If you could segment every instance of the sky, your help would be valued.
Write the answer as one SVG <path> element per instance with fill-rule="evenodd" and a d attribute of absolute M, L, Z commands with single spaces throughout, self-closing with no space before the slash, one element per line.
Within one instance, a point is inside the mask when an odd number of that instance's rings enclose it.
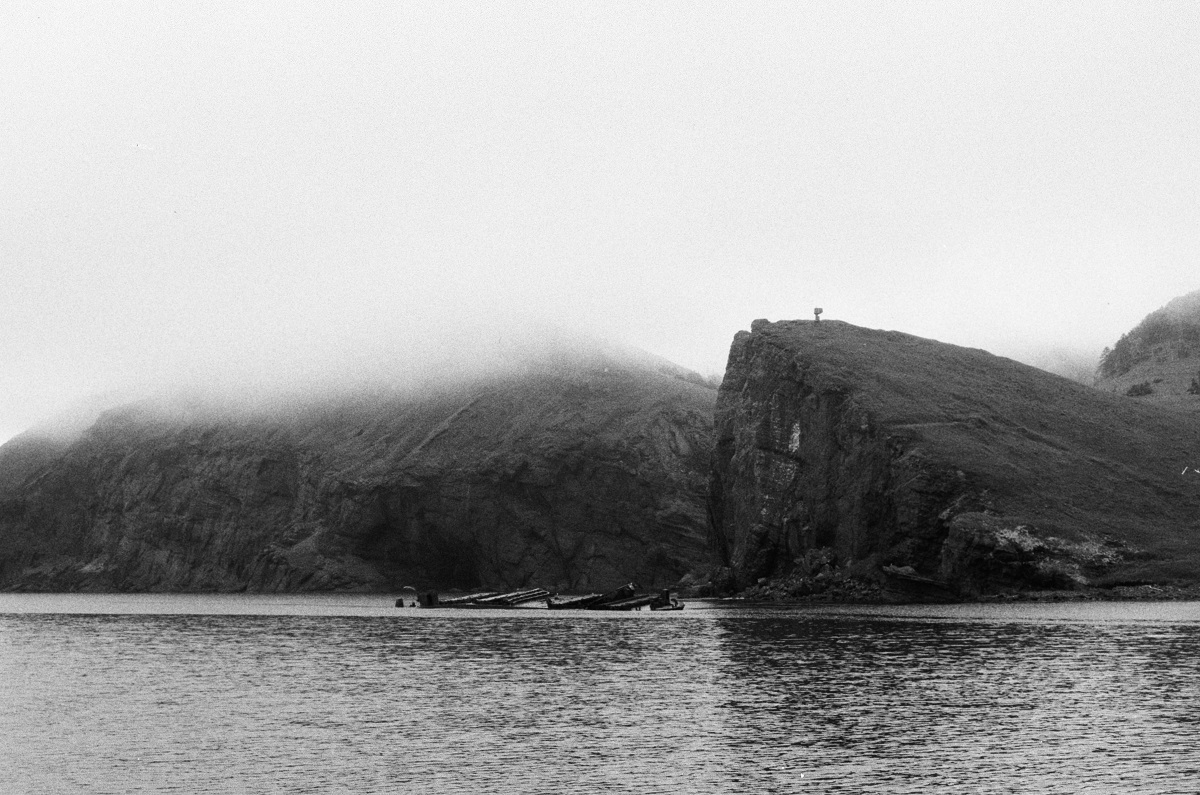
<path fill-rule="evenodd" d="M 1054 3 L 480 2 L 79 3 L 44 1 L 0 8 L 0 441 L 89 396 L 181 383 L 266 385 L 317 377 L 345 380 L 501 340 L 513 329 L 568 328 L 637 346 L 707 375 L 722 372 L 733 335 L 755 320 L 821 317 L 930 337 L 1035 363 L 1095 357 L 1149 312 L 1200 286 L 1200 4 L 1189 2 Z"/>

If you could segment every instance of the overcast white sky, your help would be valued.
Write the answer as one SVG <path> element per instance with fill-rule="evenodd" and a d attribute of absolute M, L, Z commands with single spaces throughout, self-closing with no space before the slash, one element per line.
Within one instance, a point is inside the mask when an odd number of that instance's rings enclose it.
<path fill-rule="evenodd" d="M 756 318 L 807 318 L 818 304 L 827 318 L 904 331 L 1028 360 L 1054 349 L 1096 354 L 1150 311 L 1200 286 L 1200 3 L 956 3 L 648 2 L 536 3 L 78 3 L 4 3 L 0 27 L 0 441 L 88 394 L 165 380 L 254 378 L 326 368 L 365 368 L 435 346 L 447 327 L 462 341 L 512 323 L 553 322 L 623 340 L 705 373 L 722 371 L 732 335 Z"/>

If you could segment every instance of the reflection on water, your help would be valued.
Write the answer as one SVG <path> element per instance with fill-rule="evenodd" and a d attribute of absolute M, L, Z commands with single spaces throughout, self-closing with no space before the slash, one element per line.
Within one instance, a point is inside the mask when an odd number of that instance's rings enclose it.
<path fill-rule="evenodd" d="M 0 604 L 0 790 L 7 792 L 831 792 L 1194 792 L 1200 776 L 1200 605 L 1046 605 L 898 608 L 690 609 L 675 614 L 570 614 L 532 610 L 481 612 L 398 610 L 373 597 L 110 597 L 2 595 Z"/>

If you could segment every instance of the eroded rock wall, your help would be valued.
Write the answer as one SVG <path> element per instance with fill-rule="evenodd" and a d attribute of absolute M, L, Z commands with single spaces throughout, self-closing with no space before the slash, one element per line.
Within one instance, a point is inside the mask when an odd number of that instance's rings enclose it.
<path fill-rule="evenodd" d="M 934 464 L 906 446 L 907 438 L 889 432 L 856 398 L 854 386 L 836 372 L 807 361 L 773 338 L 768 327 L 759 323 L 754 333 L 740 332 L 733 345 L 716 412 L 716 451 L 712 487 L 715 533 L 739 587 L 789 573 L 810 549 L 832 548 L 841 561 L 902 563 L 936 571 L 948 525 L 942 515 L 949 506 L 970 500 L 972 491 L 962 472 Z"/>

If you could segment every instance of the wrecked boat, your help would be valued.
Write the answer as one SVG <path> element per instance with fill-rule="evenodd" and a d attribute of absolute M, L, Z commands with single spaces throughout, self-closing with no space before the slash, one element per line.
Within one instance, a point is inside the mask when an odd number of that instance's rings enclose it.
<path fill-rule="evenodd" d="M 546 608 L 557 610 L 579 609 L 588 610 L 630 611 L 648 607 L 652 610 L 681 610 L 684 606 L 676 599 L 671 598 L 669 589 L 663 589 L 658 594 L 638 593 L 636 584 L 630 583 L 607 593 L 560 597 L 543 588 L 531 588 L 506 593 L 492 592 L 482 592 L 452 597 L 442 598 L 435 590 L 418 594 L 417 603 L 423 608 L 458 608 L 467 609 L 512 608 L 520 606 L 533 606 L 533 603 L 544 602 Z M 403 606 L 401 599 L 396 606 Z"/>
<path fill-rule="evenodd" d="M 441 599 L 436 591 L 419 594 L 419 603 L 422 607 L 433 608 L 509 608 L 546 599 L 553 595 L 548 590 L 541 588 L 531 588 L 507 593 L 487 592 Z"/>
<path fill-rule="evenodd" d="M 555 600 L 549 598 L 546 605 L 552 609 L 577 609 L 619 611 L 628 611 L 639 610 L 644 607 L 648 607 L 652 610 L 680 610 L 684 607 L 678 600 L 671 598 L 669 589 L 663 589 L 657 594 L 637 593 L 637 586 L 631 583 L 614 591 L 601 595 L 592 595 Z"/>
<path fill-rule="evenodd" d="M 637 587 L 635 583 L 629 583 L 614 590 L 601 594 L 590 594 L 568 597 L 552 597 L 547 599 L 547 608 L 556 610 L 577 609 L 598 609 L 599 605 L 605 604 L 632 597 L 636 593 Z"/>

